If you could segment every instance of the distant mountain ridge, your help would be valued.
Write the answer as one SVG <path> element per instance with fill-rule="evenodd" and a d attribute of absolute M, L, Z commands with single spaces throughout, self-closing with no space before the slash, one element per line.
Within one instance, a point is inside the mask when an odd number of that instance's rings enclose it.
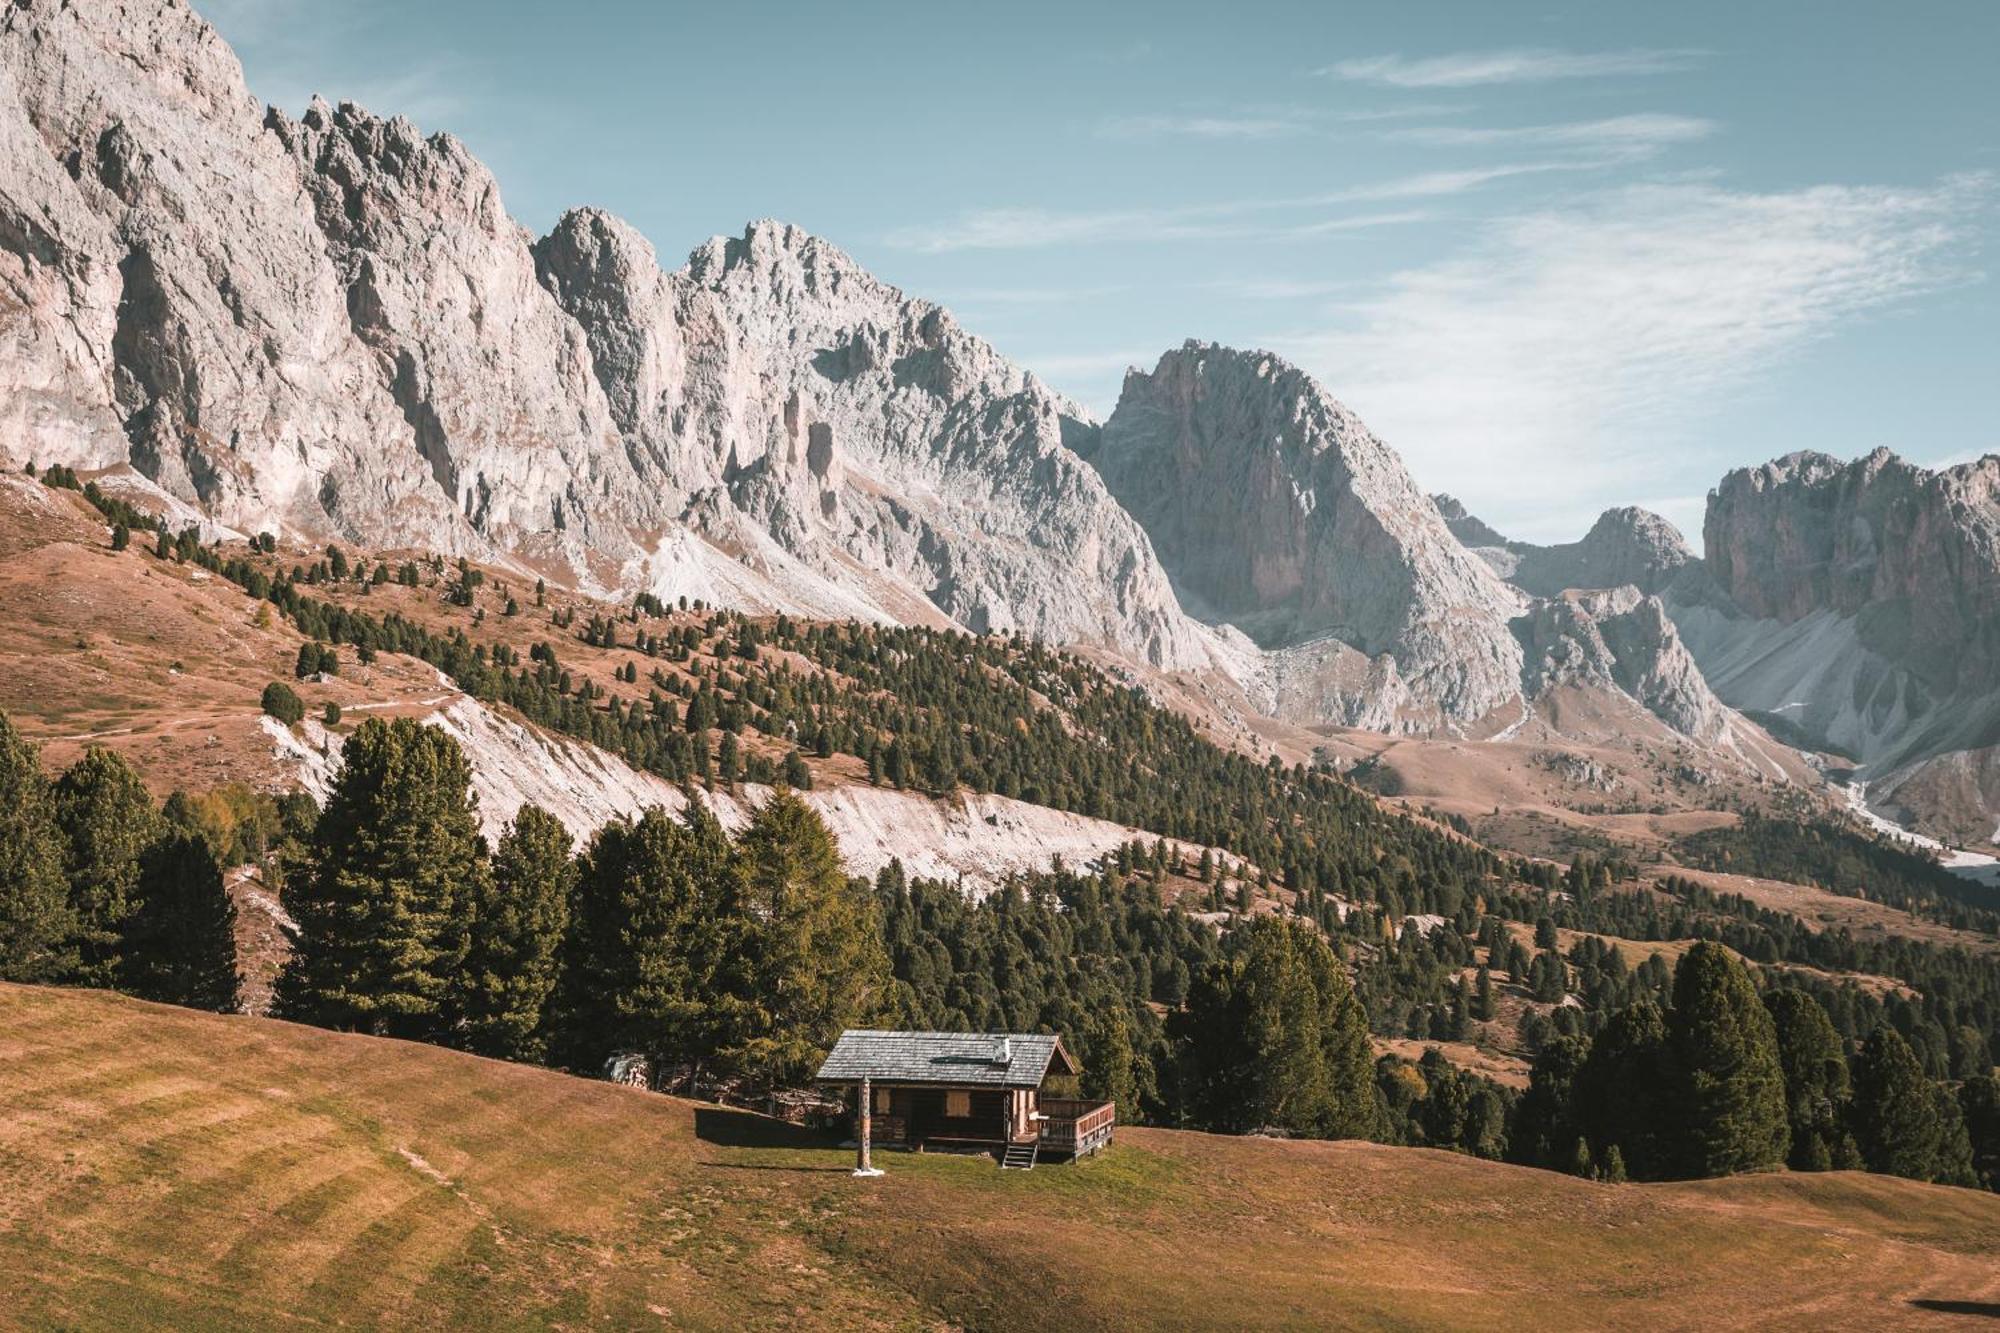
<path fill-rule="evenodd" d="M 636 229 L 599 209 L 574 209 L 538 238 L 509 218 L 492 174 L 454 138 L 317 98 L 296 118 L 251 98 L 232 52 L 183 0 L 125 0 L 101 6 L 15 3 L 0 24 L 0 461 L 99 468 L 128 463 L 172 499 L 236 530 L 473 555 L 612 595 L 647 590 L 764 611 L 1022 633 L 1107 650 L 1144 669 L 1227 675 L 1259 709 L 1291 721 L 1480 738 L 1544 729 L 1653 727 L 1767 769 L 1766 740 L 1731 705 L 1897 762 L 1992 744 L 1991 727 L 1946 721 L 1996 694 L 1992 583 L 1976 572 L 1946 591 L 1920 587 L 1922 568 L 1993 569 L 1992 477 L 1977 464 L 1941 482 L 1897 462 L 1851 466 L 1801 455 L 1719 488 L 1705 563 L 1665 521 L 1636 508 L 1607 512 L 1580 542 L 1543 548 L 1515 542 L 1420 490 L 1394 452 L 1305 372 L 1272 355 L 1192 342 L 1129 374 L 1115 412 L 1101 423 L 929 304 L 876 279 L 829 242 L 773 220 L 709 241 L 670 271 Z M 1809 633 L 1828 616 L 1860 665 L 1792 718 L 1760 644 Z M 1852 727 L 1834 696 L 1880 685 Z M 1582 690 L 1605 709 L 1551 707 Z M 1881 543 L 1905 543 L 1933 564 L 1908 563 Z M 1759 545 L 1760 523 L 1788 536 Z"/>

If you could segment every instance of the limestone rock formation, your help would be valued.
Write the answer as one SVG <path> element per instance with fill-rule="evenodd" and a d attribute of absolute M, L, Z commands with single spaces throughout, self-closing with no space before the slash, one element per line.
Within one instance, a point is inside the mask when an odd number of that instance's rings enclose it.
<path fill-rule="evenodd" d="M 181 0 L 23 1 L 0 13 L 0 326 L 16 353 L 0 363 L 0 460 L 102 466 L 121 462 L 235 529 L 484 554 L 609 591 L 649 588 L 760 608 L 961 625 L 1102 645 L 1162 668 L 1206 667 L 1242 648 L 1183 615 L 1144 535 L 1064 441 L 1089 428 L 1077 410 L 926 303 L 908 300 L 823 242 L 775 222 L 702 246 L 682 271 L 662 273 L 646 243 L 616 219 L 580 211 L 539 243 L 508 217 L 492 176 L 453 138 L 316 99 L 298 119 L 256 105 L 227 46 Z"/>
<path fill-rule="evenodd" d="M 1658 593 L 1698 570 L 1701 562 L 1678 529 L 1668 520 L 1643 508 L 1628 506 L 1605 510 L 1582 540 L 1548 546 L 1509 540 L 1448 495 L 1435 497 L 1450 530 L 1504 579 L 1536 597 L 1554 597 L 1569 589 L 1598 589 L 1634 586 L 1647 593 Z"/>
<path fill-rule="evenodd" d="M 1143 524 L 1183 597 L 1204 616 L 1236 624 L 1268 648 L 1288 650 L 1330 640 L 1378 666 L 1316 673 L 1317 689 L 1335 716 L 1372 712 L 1371 724 L 1384 724 L 1382 691 L 1394 694 L 1395 724 L 1420 728 L 1474 722 L 1520 694 L 1520 649 L 1507 625 L 1523 601 L 1453 537 L 1434 503 L 1416 486 L 1396 455 L 1310 377 L 1275 356 L 1192 342 L 1163 356 L 1152 372 L 1129 372 L 1117 407 L 1088 454 L 1120 502 Z M 1376 697 L 1349 699 L 1357 688 Z M 1337 649 L 1310 650 L 1338 659 Z"/>
<path fill-rule="evenodd" d="M 1992 803 L 1978 820 L 1966 814 L 1985 798 L 1988 750 L 2000 743 L 2000 456 L 1931 471 L 1879 450 L 1851 463 L 1808 452 L 1730 473 L 1711 494 L 1704 530 L 1705 563 L 1712 587 L 1669 595 L 1671 611 L 1716 692 L 1737 707 L 1777 719 L 1803 743 L 1836 750 L 1858 763 L 1872 793 L 1896 792 L 1899 812 L 1963 838 L 1982 820 L 1992 837 Z"/>
<path fill-rule="evenodd" d="M 1538 696 L 1565 686 L 1622 691 L 1675 732 L 1705 744 L 1720 743 L 1730 732 L 1732 711 L 1715 696 L 1681 639 L 1661 600 L 1629 585 L 1606 590 L 1571 593 L 1537 602 L 1532 611 L 1515 623 L 1523 641 L 1528 693 Z"/>
<path fill-rule="evenodd" d="M 1272 356 L 1191 343 L 1129 378 L 1118 411 L 1102 426 L 932 306 L 879 281 L 826 241 L 768 220 L 706 243 L 670 272 L 639 233 L 609 214 L 580 208 L 536 239 L 508 216 L 494 177 L 454 138 L 317 98 L 295 117 L 257 105 L 231 52 L 183 0 L 12 0 L 0 21 L 0 464 L 131 465 L 132 484 L 177 514 L 236 531 L 470 554 L 605 593 L 683 595 L 750 609 L 1023 632 L 1166 670 L 1224 670 L 1266 708 L 1301 722 L 1488 735 L 1563 672 L 1541 658 L 1544 618 L 1578 641 L 1593 687 L 1627 692 L 1677 727 L 1714 728 L 1644 604 L 1570 623 L 1563 608 L 1534 607 L 1464 543 L 1390 450 L 1303 373 Z M 1590 581 L 1678 589 L 1686 551 L 1657 519 L 1617 513 L 1560 559 L 1495 545 L 1524 569 L 1552 561 Z M 1732 537 L 1730 574 L 1773 583 L 1750 615 L 1789 616 L 1827 583 Z M 1957 558 L 1945 528 L 1977 487 L 1967 479 L 1957 499 L 1861 508 L 1884 532 Z M 1905 599 L 1926 644 L 1942 643 L 1946 606 Z M 1990 644 L 1910 678 L 1937 695 Z M 1690 614 L 1742 615 L 1721 593 Z M 1795 544 L 1819 542 L 1819 519 L 1800 518 Z M 1577 580 L 1526 579 L 1538 592 Z"/>

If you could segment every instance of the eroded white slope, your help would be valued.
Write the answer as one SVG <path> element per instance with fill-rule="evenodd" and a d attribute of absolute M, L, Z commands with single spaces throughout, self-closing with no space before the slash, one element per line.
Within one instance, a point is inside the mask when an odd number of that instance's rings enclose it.
<path fill-rule="evenodd" d="M 870 876 L 897 859 L 911 875 L 959 881 L 972 893 L 985 892 L 1010 875 L 1048 869 L 1053 857 L 1080 868 L 1136 838 L 1152 843 L 1155 836 L 1112 822 L 1049 809 L 995 795 L 964 793 L 942 800 L 890 789 L 848 784 L 801 793 L 835 833 L 850 874 Z M 524 804 L 536 804 L 558 817 L 580 842 L 612 818 L 635 815 L 654 805 L 678 812 L 686 803 L 680 788 L 585 743 L 556 737 L 501 716 L 470 697 L 459 696 L 422 717 L 457 739 L 472 765 L 482 827 L 489 839 L 496 839 Z M 275 756 L 315 799 L 325 801 L 339 765 L 340 739 L 309 719 L 294 732 L 268 717 L 262 720 Z M 738 794 L 698 792 L 726 828 L 741 828 L 770 789 L 746 784 Z"/>

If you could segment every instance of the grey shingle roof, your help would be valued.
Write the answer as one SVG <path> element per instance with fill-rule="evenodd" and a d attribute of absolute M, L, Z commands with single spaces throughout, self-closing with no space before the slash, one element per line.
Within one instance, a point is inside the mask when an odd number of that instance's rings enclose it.
<path fill-rule="evenodd" d="M 842 1034 L 815 1077 L 821 1082 L 856 1083 L 864 1076 L 884 1082 L 1011 1087 L 1039 1087 L 1053 1060 L 1060 1059 L 1063 1071 L 1076 1072 L 1076 1065 L 1056 1036 L 1044 1034 L 964 1033 L 850 1030 Z"/>

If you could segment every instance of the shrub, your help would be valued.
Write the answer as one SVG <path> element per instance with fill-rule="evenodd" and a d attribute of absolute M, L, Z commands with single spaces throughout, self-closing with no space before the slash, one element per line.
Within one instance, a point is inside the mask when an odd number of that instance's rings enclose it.
<path fill-rule="evenodd" d="M 287 726 L 295 725 L 304 718 L 304 705 L 292 687 L 275 681 L 265 687 L 261 702 L 263 711 Z"/>

